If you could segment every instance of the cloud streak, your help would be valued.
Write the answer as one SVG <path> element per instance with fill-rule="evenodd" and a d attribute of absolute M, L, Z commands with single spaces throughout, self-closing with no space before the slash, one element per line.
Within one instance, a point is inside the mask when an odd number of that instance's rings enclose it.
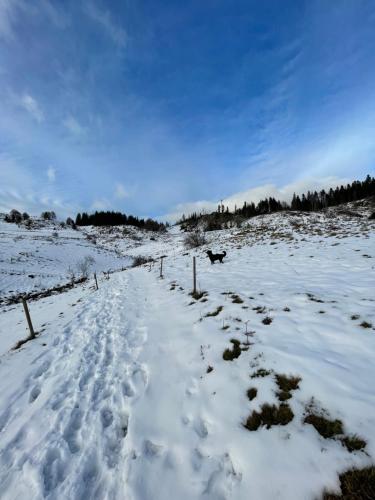
<path fill-rule="evenodd" d="M 115 22 L 109 10 L 101 8 L 93 2 L 90 1 L 85 4 L 85 10 L 91 20 L 95 22 L 99 26 L 103 29 L 103 30 L 110 38 L 116 46 L 122 49 L 126 46 L 127 37 L 125 29 Z"/>
<path fill-rule="evenodd" d="M 115 198 L 122 200 L 128 197 L 129 195 L 129 194 L 123 185 L 124 184 L 118 183 L 116 185 L 114 196 L 115 194 Z"/>
<path fill-rule="evenodd" d="M 41 123 L 44 119 L 44 114 L 38 102 L 31 95 L 26 93 L 21 97 L 20 104 L 34 119 L 36 122 Z"/>
<path fill-rule="evenodd" d="M 48 179 L 50 182 L 54 182 L 56 179 L 56 171 L 51 165 L 47 170 L 47 175 Z"/>
<path fill-rule="evenodd" d="M 80 124 L 76 118 L 71 115 L 69 115 L 62 122 L 65 128 L 74 136 L 78 138 L 84 136 L 86 132 L 86 129 Z"/>

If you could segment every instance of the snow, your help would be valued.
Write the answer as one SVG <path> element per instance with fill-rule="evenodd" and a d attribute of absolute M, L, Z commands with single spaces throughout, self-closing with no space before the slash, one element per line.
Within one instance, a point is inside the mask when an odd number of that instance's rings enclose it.
<path fill-rule="evenodd" d="M 69 282 L 73 273 L 77 278 L 80 274 L 79 264 L 87 255 L 95 260 L 90 270 L 99 272 L 123 268 L 131 264 L 131 259 L 126 255 L 118 252 L 109 246 L 105 248 L 88 239 L 86 230 L 75 231 L 71 229 L 61 228 L 49 222 L 37 229 L 27 229 L 23 226 L 7 223 L 0 220 L 0 293 L 2 297 L 10 297 L 16 295 L 20 292 L 25 293 L 46 289 Z"/>
<path fill-rule="evenodd" d="M 109 281 L 100 276 L 98 292 L 90 283 L 28 304 L 38 337 L 15 352 L 9 348 L 27 333 L 21 305 L 0 308 L 0 475 L 2 499 L 38 498 L 162 500 L 172 497 L 182 499 L 318 499 L 324 489 L 339 489 L 338 474 L 351 467 L 372 464 L 375 454 L 374 327 L 360 327 L 363 321 L 375 326 L 374 293 L 374 222 L 347 216 L 273 214 L 253 219 L 239 228 L 210 233 L 210 244 L 189 252 L 183 248 L 183 235 L 175 228 L 153 240 L 135 231 L 125 237 L 104 231 L 96 232 L 97 244 L 106 251 L 113 247 L 122 255 L 164 256 L 164 279 L 160 279 L 158 262 L 112 274 Z M 274 373 L 301 376 L 300 387 L 288 402 L 295 416 L 288 425 L 249 431 L 242 426 L 249 414 L 265 403 L 278 404 Z M 338 440 L 322 438 L 313 427 L 302 422 L 311 399 L 331 417 L 342 420 L 347 435 L 357 434 L 367 441 L 366 451 L 349 453 Z M 233 337 L 246 344 L 245 330 L 252 332 L 249 349 L 232 361 L 224 361 L 222 355 Z M 192 256 L 196 256 L 198 286 L 208 293 L 198 301 L 192 299 Z M 223 264 L 211 265 L 204 251 L 228 251 Z M 264 378 L 250 378 L 260 367 L 272 372 Z M 250 402 L 245 393 L 251 386 L 258 389 L 257 397 Z M 224 309 L 215 316 L 206 316 L 222 305 Z M 235 293 L 244 301 L 232 302 Z M 269 325 L 261 321 L 266 317 L 273 318 Z"/>

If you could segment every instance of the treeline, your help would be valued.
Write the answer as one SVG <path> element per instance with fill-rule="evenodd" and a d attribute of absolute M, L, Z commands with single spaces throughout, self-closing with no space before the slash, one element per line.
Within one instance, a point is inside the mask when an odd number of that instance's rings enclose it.
<path fill-rule="evenodd" d="M 160 223 L 150 218 L 146 219 L 140 219 L 137 217 L 131 215 L 127 215 L 120 212 L 108 211 L 97 211 L 92 214 L 82 213 L 78 213 L 76 217 L 75 224 L 78 226 L 85 226 L 89 225 L 98 226 L 106 226 L 119 225 L 132 226 L 151 231 L 165 231 L 168 224 Z"/>
<path fill-rule="evenodd" d="M 228 205 L 226 208 L 223 204 L 219 204 L 217 211 L 210 214 L 224 214 L 225 218 L 232 216 L 239 215 L 247 218 L 263 214 L 285 210 L 298 211 L 316 211 L 349 202 L 360 200 L 360 199 L 375 195 L 375 178 L 368 175 L 364 181 L 355 181 L 350 184 L 343 186 L 332 188 L 328 191 L 324 190 L 311 192 L 309 191 L 301 196 L 294 194 L 291 203 L 282 202 L 272 197 L 262 200 L 257 204 L 245 202 L 242 207 L 235 207 L 233 211 L 230 211 Z M 177 223 L 191 222 L 196 221 L 205 215 L 204 213 L 194 213 L 187 216 L 183 215 L 181 220 Z"/>

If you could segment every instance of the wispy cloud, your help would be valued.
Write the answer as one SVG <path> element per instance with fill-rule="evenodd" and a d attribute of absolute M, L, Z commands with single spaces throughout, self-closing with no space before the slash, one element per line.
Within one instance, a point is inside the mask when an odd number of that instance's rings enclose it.
<path fill-rule="evenodd" d="M 0 38 L 7 41 L 13 37 L 13 24 L 16 14 L 16 9 L 18 5 L 17 0 L 0 0 Z"/>
<path fill-rule="evenodd" d="M 21 97 L 20 104 L 36 121 L 40 123 L 44 120 L 44 114 L 38 102 L 29 94 L 26 93 Z"/>
<path fill-rule="evenodd" d="M 127 37 L 126 32 L 123 27 L 116 23 L 113 18 L 109 10 L 100 7 L 91 1 L 85 4 L 85 10 L 89 17 L 101 27 L 105 32 L 119 48 L 124 48 L 126 44 Z"/>
<path fill-rule="evenodd" d="M 75 214 L 79 208 L 79 204 L 72 200 L 67 199 L 59 193 L 56 189 L 55 183 L 49 183 L 45 182 L 46 171 L 43 171 L 41 176 L 31 169 L 24 166 L 23 158 L 18 158 L 4 153 L 0 153 L 0 212 L 4 213 L 8 212 L 12 209 L 16 209 L 22 212 L 25 211 L 36 216 L 43 210 L 54 210 L 60 218 Z"/>
<path fill-rule="evenodd" d="M 63 124 L 68 131 L 73 135 L 77 137 L 81 137 L 86 134 L 86 129 L 80 124 L 76 118 L 71 115 L 69 115 L 63 120 Z"/>
<path fill-rule="evenodd" d="M 116 199 L 124 199 L 128 197 L 129 195 L 129 194 L 123 185 L 124 184 L 118 183 L 117 183 L 115 188 L 115 192 L 114 194 Z"/>
<path fill-rule="evenodd" d="M 107 210 L 111 208 L 111 204 L 107 199 L 103 198 L 99 199 L 94 200 L 91 206 L 91 210 L 99 210 L 97 211 L 103 210 Z"/>
<path fill-rule="evenodd" d="M 38 215 L 43 210 L 55 210 L 60 220 L 69 215 L 74 215 L 79 209 L 78 204 L 63 200 L 57 196 L 49 195 L 35 191 L 29 191 L 22 188 L 4 188 L 0 187 L 0 213 L 6 213 L 15 208 L 16 209 L 22 212 L 27 212 L 33 215 Z"/>
<path fill-rule="evenodd" d="M 51 165 L 47 170 L 47 175 L 48 179 L 50 182 L 54 182 L 56 178 L 56 170 Z"/>

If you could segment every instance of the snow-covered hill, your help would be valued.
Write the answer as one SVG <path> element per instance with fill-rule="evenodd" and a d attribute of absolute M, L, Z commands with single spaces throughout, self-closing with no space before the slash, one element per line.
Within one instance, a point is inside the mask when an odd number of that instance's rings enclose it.
<path fill-rule="evenodd" d="M 319 214 L 279 213 L 250 219 L 242 227 L 208 233 L 209 243 L 195 250 L 186 250 L 177 226 L 164 235 L 139 234 L 134 230 L 88 228 L 86 234 L 97 240 L 92 249 L 102 248 L 103 255 L 165 257 L 161 279 L 159 261 L 109 275 L 109 280 L 100 275 L 98 292 L 89 284 L 29 304 L 38 337 L 15 352 L 8 349 L 27 334 L 21 305 L 3 306 L 0 310 L 0 381 L 0 476 L 2 498 L 99 498 L 143 500 L 194 499 L 319 499 L 325 490 L 339 490 L 339 474 L 352 467 L 365 467 L 375 462 L 375 392 L 373 388 L 375 344 L 374 272 L 375 268 L 375 222 L 351 213 L 353 207 Z M 211 265 L 204 251 L 227 251 L 223 264 Z M 198 295 L 192 298 L 192 256 L 197 258 Z M 74 249 L 89 243 L 82 230 L 76 237 Z M 31 253 L 41 241 L 28 239 Z M 5 252 L 13 250 L 13 240 L 8 238 Z"/>
<path fill-rule="evenodd" d="M 57 223 L 49 221 L 39 221 L 29 229 L 23 224 L 6 223 L 0 218 L 0 303 L 18 295 L 22 293 L 30 293 L 48 289 L 68 283 L 82 275 L 85 259 L 89 257 L 88 274 L 119 270 L 129 266 L 133 260 L 129 255 L 139 246 L 140 242 L 151 237 L 146 232 L 133 229 L 125 230 L 121 228 L 94 228 L 90 227 L 74 230 L 66 226 L 62 227 Z"/>

